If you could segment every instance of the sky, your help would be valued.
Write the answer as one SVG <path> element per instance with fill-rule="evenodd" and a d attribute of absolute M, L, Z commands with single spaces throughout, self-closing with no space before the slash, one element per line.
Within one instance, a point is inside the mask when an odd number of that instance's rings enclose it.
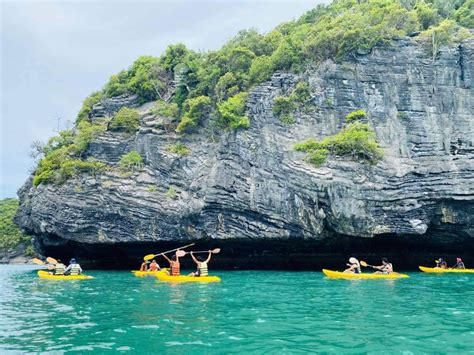
<path fill-rule="evenodd" d="M 1 119 L 0 132 L 0 198 L 13 197 L 28 177 L 34 166 L 34 161 L 29 156 L 31 143 L 35 141 L 45 142 L 60 129 L 70 128 L 84 99 L 92 92 L 101 88 L 112 74 L 126 68 L 140 55 L 160 55 L 169 44 L 184 43 L 189 49 L 206 51 L 218 48 L 242 29 L 255 28 L 261 32 L 267 32 L 280 23 L 297 18 L 305 12 L 326 0 L 247 1 L 180 1 L 118 1 L 110 0 L 94 1 L 90 0 L 74 1 L 10 1 L 0 0 L 1 32 L 0 63 L 1 67 L 0 80 Z"/>

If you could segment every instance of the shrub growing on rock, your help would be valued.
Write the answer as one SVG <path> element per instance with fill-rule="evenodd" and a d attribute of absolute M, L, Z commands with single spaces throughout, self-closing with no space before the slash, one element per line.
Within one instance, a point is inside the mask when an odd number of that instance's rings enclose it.
<path fill-rule="evenodd" d="M 353 121 L 362 120 L 368 117 L 365 111 L 363 110 L 358 110 L 350 113 L 345 117 L 346 121 Z"/>
<path fill-rule="evenodd" d="M 179 124 L 178 125 L 176 131 L 180 133 L 191 131 L 193 129 L 198 126 L 201 121 L 209 112 L 211 108 L 211 99 L 206 96 L 198 96 L 198 97 L 186 100 L 183 107 L 184 113 Z"/>
<path fill-rule="evenodd" d="M 326 157 L 330 154 L 336 156 L 343 157 L 347 156 L 356 159 L 362 159 L 374 164 L 378 162 L 384 155 L 375 138 L 375 133 L 371 127 L 367 124 L 359 122 L 351 122 L 338 133 L 332 136 L 324 138 L 321 142 L 313 139 L 309 139 L 300 143 L 295 144 L 294 149 L 298 151 L 308 152 L 306 160 L 317 166 L 319 166 L 326 161 Z"/>
<path fill-rule="evenodd" d="M 140 116 L 139 112 L 135 109 L 128 108 L 123 106 L 114 116 L 109 126 L 110 129 L 115 130 L 122 130 L 131 133 L 137 131 L 140 125 Z"/>
<path fill-rule="evenodd" d="M 189 154 L 189 148 L 187 148 L 185 144 L 181 142 L 178 142 L 174 144 L 169 146 L 168 149 L 171 152 L 177 154 L 181 156 L 185 156 Z"/>
<path fill-rule="evenodd" d="M 143 165 L 143 159 L 140 154 L 136 151 L 132 151 L 128 153 L 121 156 L 119 163 L 119 166 L 123 172 L 133 172 L 141 169 Z"/>
<path fill-rule="evenodd" d="M 250 124 L 249 118 L 245 114 L 245 106 L 248 95 L 247 93 L 240 93 L 219 104 L 218 105 L 218 111 L 221 118 L 222 125 L 229 128 L 233 129 L 242 128 L 248 128 Z"/>
<path fill-rule="evenodd" d="M 152 113 L 157 116 L 161 116 L 173 118 L 178 118 L 179 114 L 179 108 L 177 104 L 175 103 L 169 103 L 162 100 L 157 100 L 152 110 Z"/>

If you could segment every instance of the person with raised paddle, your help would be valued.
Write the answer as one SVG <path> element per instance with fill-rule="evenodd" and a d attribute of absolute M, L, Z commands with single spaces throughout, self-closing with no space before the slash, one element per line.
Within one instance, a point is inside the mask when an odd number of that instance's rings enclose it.
<path fill-rule="evenodd" d="M 207 258 L 206 258 L 199 256 L 194 256 L 194 253 L 200 253 L 191 251 L 190 254 L 194 262 L 196 263 L 197 267 L 197 271 L 190 274 L 189 276 L 201 277 L 208 276 L 208 264 L 211 259 L 213 253 L 217 253 L 221 250 L 217 248 L 218 249 L 210 250 L 209 249 Z"/>
<path fill-rule="evenodd" d="M 169 262 L 170 266 L 169 275 L 174 276 L 179 276 L 180 274 L 180 266 L 179 257 L 183 257 L 186 253 L 185 252 L 181 250 L 177 250 L 175 254 L 172 258 L 173 259 L 168 258 L 164 253 L 160 254 Z"/>
<path fill-rule="evenodd" d="M 345 264 L 349 267 L 343 271 L 345 272 L 343 273 L 351 273 L 360 274 L 361 272 L 361 268 L 359 260 L 354 257 L 350 257 L 352 258 L 349 258 L 349 263 Z"/>

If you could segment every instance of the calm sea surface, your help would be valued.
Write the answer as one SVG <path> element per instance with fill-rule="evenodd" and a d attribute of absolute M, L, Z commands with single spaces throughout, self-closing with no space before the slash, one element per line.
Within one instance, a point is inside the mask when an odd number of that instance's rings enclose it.
<path fill-rule="evenodd" d="M 449 274 L 441 275 L 411 273 L 409 279 L 391 280 L 329 280 L 320 272 L 272 272 L 252 271 L 216 272 L 223 279 L 220 284 L 171 284 L 160 282 L 154 278 L 136 278 L 129 272 L 89 271 L 96 279 L 81 281 L 55 281 L 39 279 L 31 266 L 0 266 L 0 353 L 37 352 L 57 353 L 92 350 L 98 354 L 119 351 L 135 353 L 269 353 L 336 352 L 396 352 L 405 353 L 436 352 L 474 352 L 474 275 Z"/>

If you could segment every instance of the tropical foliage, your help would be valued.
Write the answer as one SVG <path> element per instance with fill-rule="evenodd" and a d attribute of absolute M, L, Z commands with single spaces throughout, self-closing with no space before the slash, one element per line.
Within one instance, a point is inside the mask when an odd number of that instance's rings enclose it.
<path fill-rule="evenodd" d="M 91 142 L 97 135 L 106 130 L 105 124 L 93 124 L 84 120 L 79 122 L 75 131 L 69 130 L 62 131 L 56 136 L 49 139 L 48 143 L 44 145 L 39 153 L 42 157 L 37 166 L 34 174 L 33 181 L 34 187 L 44 182 L 60 183 L 81 173 L 94 173 L 105 169 L 107 165 L 102 162 L 92 159 L 83 160 L 82 156 Z"/>
<path fill-rule="evenodd" d="M 319 166 L 326 162 L 328 155 L 340 157 L 349 157 L 356 160 L 364 160 L 374 164 L 378 162 L 384 155 L 375 138 L 375 132 L 368 124 L 357 121 L 349 122 L 338 134 L 327 137 L 320 141 L 311 138 L 305 141 L 295 144 L 294 149 L 300 151 L 307 153 L 306 160 L 314 165 Z M 360 110 L 352 113 L 352 117 L 361 116 L 356 113 L 364 112 Z"/>
<path fill-rule="evenodd" d="M 132 151 L 128 153 L 123 155 L 122 155 L 119 162 L 119 166 L 123 172 L 133 172 L 141 169 L 143 165 L 143 159 L 140 154 L 136 151 Z"/>
<path fill-rule="evenodd" d="M 24 235 L 14 223 L 13 218 L 16 213 L 19 204 L 17 199 L 12 198 L 0 199 L 0 250 L 5 250 L 17 247 L 20 244 L 24 244 L 28 246 L 31 246 L 31 237 Z M 31 247 L 29 248 L 31 251 Z"/>
<path fill-rule="evenodd" d="M 113 117 L 111 122 L 109 128 L 113 130 L 122 130 L 131 133 L 137 131 L 140 125 L 140 116 L 139 112 L 135 109 L 128 108 L 123 106 Z"/>

